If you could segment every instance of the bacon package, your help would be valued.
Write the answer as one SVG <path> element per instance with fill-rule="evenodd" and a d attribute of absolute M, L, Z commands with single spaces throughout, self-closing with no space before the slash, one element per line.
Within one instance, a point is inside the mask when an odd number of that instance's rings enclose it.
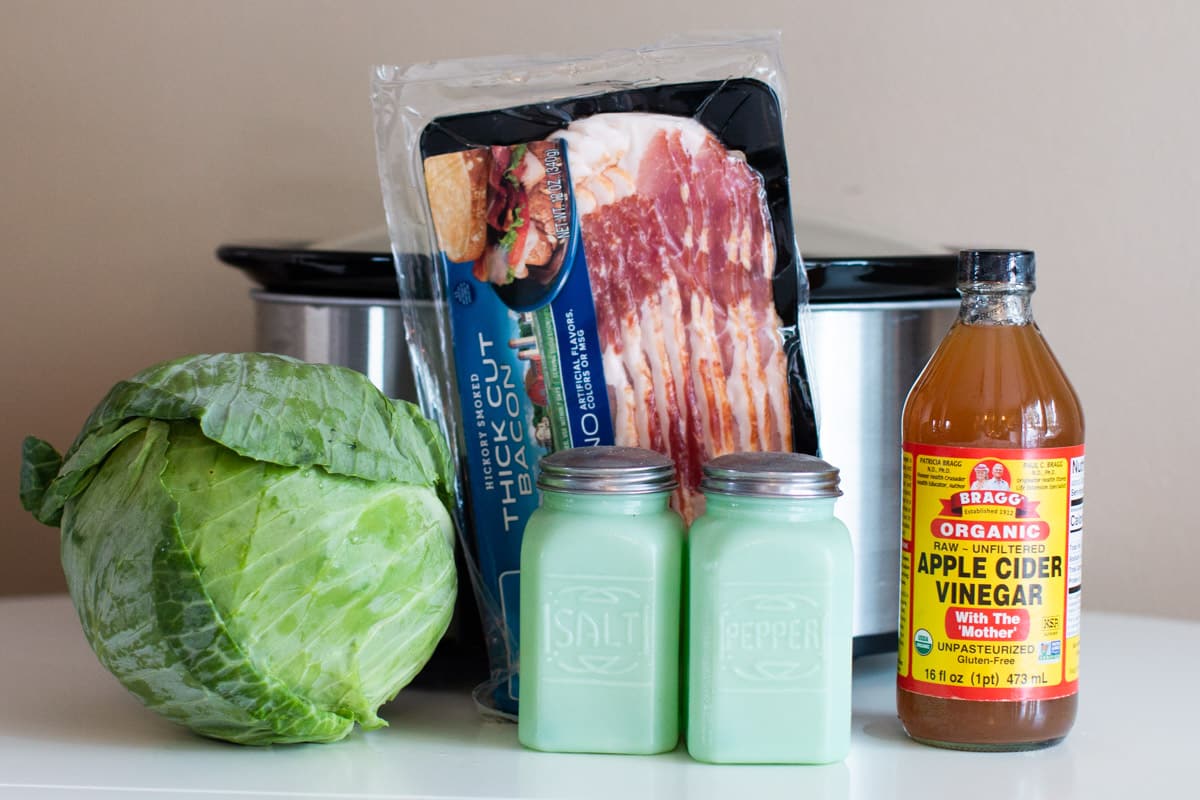
<path fill-rule="evenodd" d="M 538 502 L 535 484 L 537 459 L 554 449 L 599 444 L 637 445 L 668 454 L 676 464 L 681 482 L 672 503 L 689 523 L 704 510 L 699 486 L 704 462 L 739 449 L 817 451 L 816 423 L 800 334 L 807 288 L 792 228 L 775 37 L 679 43 L 582 59 L 490 60 L 378 69 L 373 86 L 381 177 L 394 251 L 430 251 L 435 275 L 398 274 L 401 288 L 431 282 L 443 325 L 431 331 L 405 320 L 423 406 L 458 447 L 461 530 L 492 656 L 492 680 L 476 695 L 483 705 L 513 714 L 519 698 L 519 556 L 522 528 Z M 454 374 L 455 386 L 438 386 L 433 375 Z"/>

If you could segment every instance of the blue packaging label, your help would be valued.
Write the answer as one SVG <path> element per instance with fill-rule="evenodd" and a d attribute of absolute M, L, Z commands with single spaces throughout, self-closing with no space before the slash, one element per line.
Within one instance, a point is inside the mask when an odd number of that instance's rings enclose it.
<path fill-rule="evenodd" d="M 508 147 L 492 147 L 432 157 L 426 161 L 427 182 L 443 259 L 463 431 L 462 444 L 467 469 L 466 493 L 481 579 L 505 625 L 504 653 L 492 653 L 493 667 L 501 658 L 507 665 L 505 682 L 493 697 L 500 709 L 514 712 L 519 693 L 515 670 L 519 660 L 519 570 L 521 538 L 528 518 L 537 507 L 536 468 L 538 459 L 551 449 L 613 443 L 613 432 L 590 280 L 578 230 L 564 148 L 557 142 L 538 142 Z M 448 175 L 460 182 L 440 198 L 432 176 Z M 473 209 L 462 198 L 480 200 Z"/>
<path fill-rule="evenodd" d="M 470 278 L 460 273 L 470 265 L 451 264 L 447 274 L 455 348 L 455 366 L 463 413 L 463 431 L 473 515 L 477 529 L 487 530 L 488 536 L 478 538 L 480 566 L 493 579 L 519 559 L 520 535 L 530 514 L 538 506 L 533 473 L 538 458 L 547 451 L 536 439 L 537 413 L 524 388 L 531 367 L 509 343 L 531 332 L 531 322 L 517 318 L 492 294 L 474 284 Z"/>

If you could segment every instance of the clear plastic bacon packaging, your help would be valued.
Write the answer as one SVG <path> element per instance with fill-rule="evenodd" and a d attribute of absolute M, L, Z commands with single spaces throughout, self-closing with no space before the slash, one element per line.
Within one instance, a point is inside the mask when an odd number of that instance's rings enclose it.
<path fill-rule="evenodd" d="M 539 502 L 535 483 L 537 459 L 554 449 L 604 444 L 648 447 L 673 457 L 681 480 L 672 504 L 689 521 L 702 512 L 701 466 L 715 456 L 739 450 L 817 451 L 817 427 L 801 337 L 808 288 L 793 231 L 783 127 L 784 111 L 778 35 L 676 39 L 650 47 L 583 57 L 488 58 L 375 68 L 372 90 L 381 185 L 402 296 L 431 285 L 439 323 L 431 330 L 414 310 L 404 321 L 422 408 L 447 434 L 459 463 L 459 525 L 485 630 L 493 675 L 475 695 L 483 707 L 515 714 L 519 698 L 519 552 L 524 524 Z M 429 263 L 434 274 L 413 274 L 411 265 Z M 399 256 L 429 252 L 429 262 Z"/>

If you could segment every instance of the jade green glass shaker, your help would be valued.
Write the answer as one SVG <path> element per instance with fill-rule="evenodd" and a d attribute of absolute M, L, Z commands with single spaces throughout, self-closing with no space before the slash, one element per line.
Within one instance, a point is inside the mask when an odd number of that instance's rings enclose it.
<path fill-rule="evenodd" d="M 612 446 L 567 449 L 544 457 L 538 466 L 541 503 L 526 525 L 521 551 L 520 598 L 520 699 L 518 735 L 523 746 L 546 751 L 647 754 L 673 750 L 679 741 L 679 651 L 683 522 L 667 505 L 676 483 L 674 465 L 668 458 L 648 450 Z"/>
<path fill-rule="evenodd" d="M 835 498 L 840 496 L 838 470 L 819 458 L 793 453 L 737 453 L 715 458 L 704 467 L 705 512 L 691 527 L 688 540 L 688 652 L 687 747 L 695 759 L 715 763 L 825 763 L 843 760 L 849 749 L 852 658 L 852 552 L 848 530 L 834 515 Z"/>

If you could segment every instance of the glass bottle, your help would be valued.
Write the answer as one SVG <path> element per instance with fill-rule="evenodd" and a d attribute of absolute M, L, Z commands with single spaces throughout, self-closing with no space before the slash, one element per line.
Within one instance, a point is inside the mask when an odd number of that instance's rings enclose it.
<path fill-rule="evenodd" d="M 900 719 L 911 738 L 933 745 L 972 750 L 1022 750 L 1046 746 L 1061 740 L 1073 726 L 1077 705 L 1084 458 L 1084 422 L 1080 402 L 1033 319 L 1030 300 L 1036 284 L 1033 252 L 972 250 L 960 253 L 958 280 L 962 301 L 958 318 L 910 391 L 903 414 L 902 549 L 897 704 Z"/>
<path fill-rule="evenodd" d="M 539 464 L 540 505 L 526 525 L 521 551 L 520 604 L 520 702 L 517 734 L 522 745 L 544 751 L 648 754 L 674 750 L 679 740 L 679 654 L 683 521 L 667 504 L 676 483 L 674 465 L 666 456 L 638 448 L 605 446 L 567 449 L 544 457 Z"/>
<path fill-rule="evenodd" d="M 687 746 L 695 759 L 713 763 L 827 763 L 845 759 L 850 743 L 852 647 L 853 563 L 849 531 L 834 515 L 835 498 L 840 496 L 838 470 L 819 458 L 793 453 L 737 453 L 715 458 L 704 469 L 705 513 L 693 523 L 688 540 L 688 657 Z"/>

